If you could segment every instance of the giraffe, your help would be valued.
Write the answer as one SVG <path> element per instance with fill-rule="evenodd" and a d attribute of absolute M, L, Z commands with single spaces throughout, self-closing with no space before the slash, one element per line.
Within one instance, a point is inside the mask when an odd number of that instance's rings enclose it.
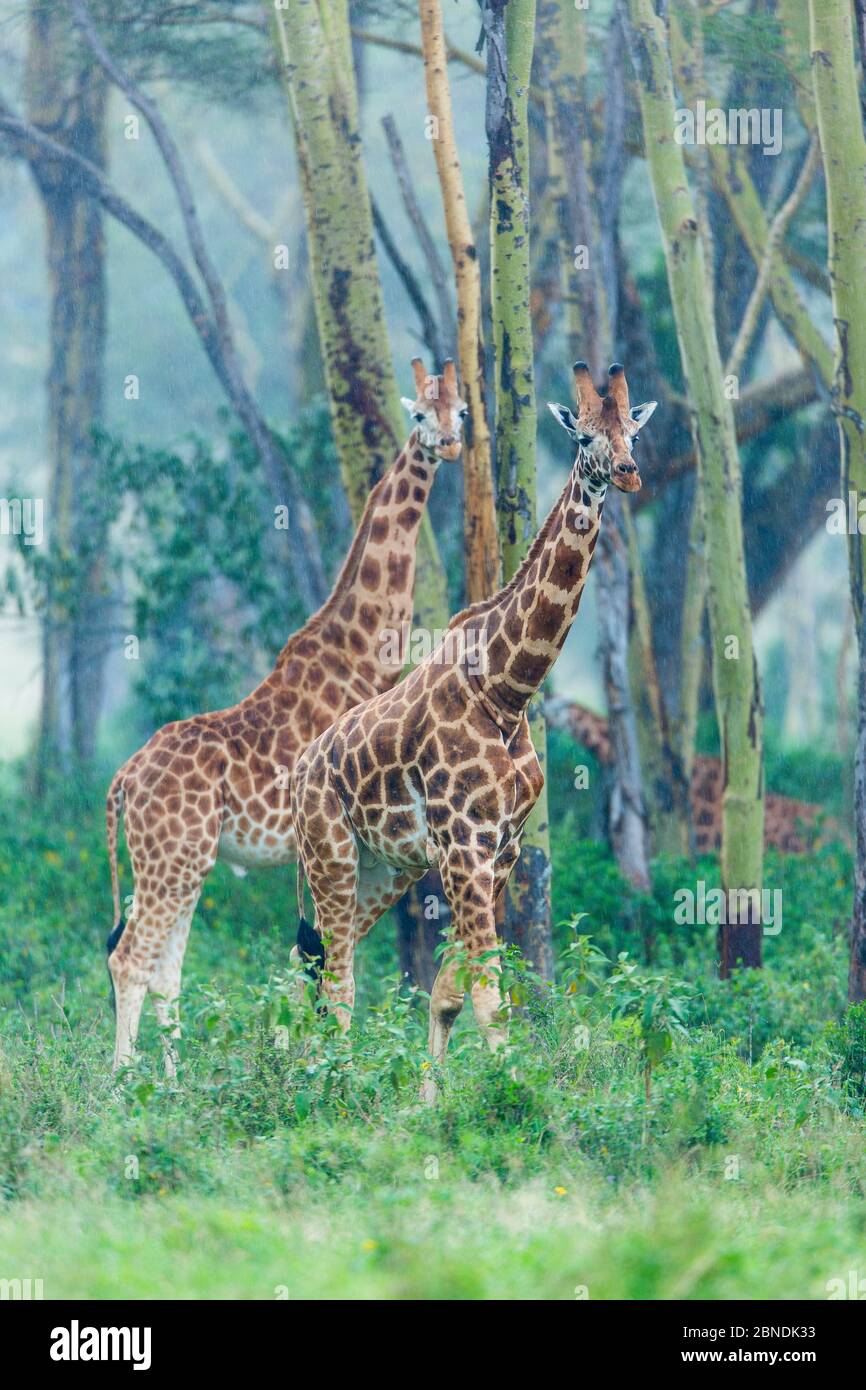
<path fill-rule="evenodd" d="M 819 832 L 821 809 L 819 805 L 769 792 L 765 793 L 764 848 L 791 854 L 803 854 L 814 848 Z M 717 853 L 721 848 L 722 766 L 720 758 L 698 754 L 694 756 L 689 795 L 695 854 Z M 608 720 L 586 707 L 563 697 L 553 697 L 545 701 L 545 715 L 548 726 L 566 730 L 606 767 L 612 760 Z"/>
<path fill-rule="evenodd" d="M 475 971 L 471 992 L 475 1018 L 493 1049 L 505 1043 L 504 1010 L 499 988 L 495 903 L 518 857 L 523 826 L 541 790 L 544 778 L 529 735 L 526 708 L 553 666 L 574 619 L 596 543 L 607 485 L 632 493 L 642 484 L 631 450 L 638 431 L 657 407 L 654 401 L 631 409 L 624 371 L 618 363 L 610 368 L 608 394 L 600 397 L 585 362 L 573 365 L 578 416 L 559 404 L 549 406 L 578 447 L 569 479 L 515 576 L 497 594 L 457 615 L 446 635 L 464 642 L 444 642 L 397 687 L 345 712 L 301 754 L 292 773 L 291 802 L 299 849 L 299 914 L 305 876 L 315 905 L 317 929 L 301 918 L 298 947 L 312 957 L 320 988 L 343 1028 L 348 1030 L 354 998 L 353 957 L 356 944 L 395 900 L 432 865 L 438 867 L 449 903 L 456 942 L 464 948 Z M 464 1003 L 459 980 L 460 952 L 446 956 L 431 992 L 429 1050 L 434 1063 L 442 1064 L 453 1024 Z M 426 1100 L 435 1100 L 436 1084 L 431 1070 L 422 1089 Z"/>
<path fill-rule="evenodd" d="M 427 376 L 420 358 L 412 361 L 416 394 L 401 401 L 413 420 L 409 440 L 390 469 L 372 489 L 350 550 L 327 601 L 284 646 L 270 675 L 237 706 L 167 724 L 124 763 L 111 781 L 105 809 L 116 927 L 107 940 L 116 1014 L 115 1069 L 133 1054 L 144 998 L 151 992 L 163 1032 L 165 1068 L 170 1079 L 177 1073 L 173 1040 L 180 1036 L 179 1005 L 182 965 L 192 919 L 204 881 L 219 856 L 242 875 L 251 866 L 287 864 L 297 856 L 289 806 L 289 775 L 300 750 L 346 709 L 392 687 L 403 670 L 399 644 L 384 638 L 404 632 L 412 617 L 416 539 L 439 462 L 459 459 L 467 407 L 460 396 L 453 359 L 446 360 L 441 376 Z M 122 812 L 134 878 L 133 908 L 127 923 L 121 917 L 117 862 L 118 820 Z"/>

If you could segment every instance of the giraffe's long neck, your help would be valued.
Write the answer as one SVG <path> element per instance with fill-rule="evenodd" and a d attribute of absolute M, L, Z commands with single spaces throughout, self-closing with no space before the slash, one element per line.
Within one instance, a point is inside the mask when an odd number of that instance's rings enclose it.
<path fill-rule="evenodd" d="M 479 641 L 474 654 L 478 672 L 471 679 L 482 700 L 507 723 L 519 720 L 532 697 L 550 673 L 576 616 L 598 536 L 607 485 L 586 478 L 586 461 L 580 451 L 568 481 L 518 571 L 505 588 L 486 605 L 479 605 Z"/>
<path fill-rule="evenodd" d="M 440 461 L 422 446 L 414 430 L 393 465 L 371 491 L 351 546 L 328 600 L 306 625 L 344 647 L 353 664 L 375 687 L 384 689 L 392 684 L 404 663 L 397 649 L 412 619 L 416 547 L 419 529 Z"/>

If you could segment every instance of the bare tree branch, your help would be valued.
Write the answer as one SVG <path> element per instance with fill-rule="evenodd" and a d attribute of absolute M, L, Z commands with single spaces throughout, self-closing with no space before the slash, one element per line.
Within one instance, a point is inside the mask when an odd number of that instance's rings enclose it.
<path fill-rule="evenodd" d="M 304 609 L 309 613 L 323 602 L 327 592 L 312 516 L 279 449 L 244 380 L 235 349 L 224 288 L 206 246 L 190 184 L 176 145 L 155 105 L 106 51 L 83 0 L 70 0 L 76 23 L 93 55 L 111 81 L 143 115 L 155 139 L 176 194 L 192 255 L 208 294 L 221 353 L 224 377 L 230 384 L 230 398 L 259 455 L 274 497 L 288 496 L 288 528 L 292 568 Z"/>
<path fill-rule="evenodd" d="M 830 290 L 830 282 L 826 267 L 813 260 L 789 244 L 785 244 L 782 248 L 782 255 L 784 260 L 792 270 L 813 287 L 819 289 L 829 296 Z"/>
<path fill-rule="evenodd" d="M 217 191 L 245 228 L 254 236 L 266 245 L 272 245 L 275 238 L 275 225 L 254 207 L 242 193 L 218 158 L 210 142 L 203 134 L 196 141 L 196 149 L 205 170 Z"/>
<path fill-rule="evenodd" d="M 351 31 L 352 37 L 358 41 L 423 58 L 423 49 L 417 44 L 353 27 Z M 486 73 L 486 66 L 483 60 L 457 47 L 446 39 L 446 52 L 448 61 L 456 61 L 473 71 L 482 74 Z"/>
<path fill-rule="evenodd" d="M 401 139 L 393 116 L 389 114 L 381 119 L 405 209 L 415 231 L 426 263 L 429 276 L 434 288 L 438 305 L 442 355 L 435 355 L 438 364 L 445 356 L 454 356 L 456 340 L 456 331 L 446 273 L 433 238 L 417 199 Z"/>
<path fill-rule="evenodd" d="M 175 282 L 185 307 L 220 383 L 228 394 L 229 387 L 213 322 L 194 280 L 172 245 L 162 232 L 134 209 L 111 185 L 97 166 L 14 115 L 6 103 L 0 98 L 0 129 L 12 137 L 22 155 L 32 164 L 37 163 L 40 157 L 65 161 L 74 165 L 86 191 L 157 256 Z"/>
<path fill-rule="evenodd" d="M 445 357 L 440 331 L 418 282 L 407 262 L 403 259 L 389 230 L 377 201 L 371 197 L 371 208 L 375 230 L 381 241 L 384 249 L 402 282 L 407 293 L 419 316 L 423 341 L 430 352 L 435 364 L 440 364 Z"/>
<path fill-rule="evenodd" d="M 813 373 L 798 368 L 784 372 L 769 382 L 762 381 L 750 385 L 735 403 L 735 424 L 738 443 L 747 441 L 767 431 L 781 418 L 818 399 L 820 392 Z M 632 500 L 632 505 L 639 509 L 651 503 L 668 484 L 692 471 L 695 466 L 695 453 L 691 449 L 667 461 L 657 469 L 641 471 L 645 486 Z"/>
<path fill-rule="evenodd" d="M 769 290 L 774 261 L 791 221 L 809 190 L 820 161 L 820 147 L 816 133 L 811 139 L 804 163 L 791 194 L 778 210 L 769 228 L 757 277 L 738 332 L 725 367 L 725 375 L 737 375 L 757 328 L 761 311 Z"/>
<path fill-rule="evenodd" d="M 175 283 L 189 318 L 201 342 L 210 363 L 225 393 L 255 444 L 256 440 L 241 410 L 232 373 L 227 370 L 222 342 L 211 314 L 194 280 L 172 244 L 161 231 L 140 214 L 111 185 L 97 166 L 14 115 L 0 97 L 0 131 L 5 131 L 32 166 L 41 159 L 63 160 L 75 167 L 83 188 L 158 258 Z M 269 438 L 275 470 L 267 474 L 269 487 L 277 498 L 286 500 L 290 516 L 295 507 L 296 482 L 289 469 L 284 467 L 267 425 L 260 421 Z M 291 533 L 286 532 L 290 547 L 289 560 L 302 603 L 309 613 L 320 600 L 313 599 L 305 572 L 307 545 L 296 548 Z M 274 544 L 279 541 L 279 533 L 273 530 Z M 286 558 L 280 553 L 280 564 Z"/>

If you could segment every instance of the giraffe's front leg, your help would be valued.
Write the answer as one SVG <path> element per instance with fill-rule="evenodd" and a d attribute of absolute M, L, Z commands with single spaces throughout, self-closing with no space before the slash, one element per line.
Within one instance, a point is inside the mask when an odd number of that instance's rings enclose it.
<path fill-rule="evenodd" d="M 443 884 L 451 909 L 456 949 L 447 954 L 431 991 L 429 1049 L 435 1065 L 443 1064 L 453 1025 L 462 1008 L 464 995 L 456 977 L 464 963 L 459 947 L 464 945 L 474 978 L 470 990 L 475 1017 L 491 1048 L 497 1050 L 508 1041 L 505 1024 L 508 1002 L 503 998 L 500 986 L 500 965 L 495 926 L 495 898 L 496 878 L 492 861 L 469 850 L 451 846 L 439 859 Z M 424 1099 L 434 1101 L 436 1097 L 435 1078 L 427 1077 L 422 1093 Z"/>
<path fill-rule="evenodd" d="M 344 1033 L 349 1031 L 355 997 L 355 986 L 353 970 L 356 928 L 359 862 L 358 850 L 347 813 L 329 786 L 323 793 L 306 779 L 299 789 L 294 810 L 300 852 L 315 910 L 315 926 L 324 946 L 325 956 L 320 992 Z"/>
<path fill-rule="evenodd" d="M 343 1032 L 347 1033 L 350 1027 L 355 996 L 354 965 L 356 903 L 356 865 L 342 862 L 338 864 L 330 863 L 326 878 L 312 873 L 309 882 L 315 908 L 316 925 L 326 951 L 320 992 Z"/>
<path fill-rule="evenodd" d="M 448 953 L 444 958 L 434 983 L 430 998 L 429 1015 L 428 1050 L 435 1066 L 440 1067 L 444 1062 L 452 1027 L 463 1007 L 464 997 L 463 989 L 455 981 L 461 963 L 459 955 Z M 425 1073 L 421 1089 L 421 1099 L 430 1104 L 434 1104 L 438 1096 L 438 1088 L 435 1074 L 429 1068 Z"/>
<path fill-rule="evenodd" d="M 326 954 L 322 993 L 344 1034 L 348 1033 L 351 1024 L 355 995 L 355 985 L 353 969 L 354 947 L 354 918 L 344 924 L 340 920 L 335 921 L 326 939 Z"/>

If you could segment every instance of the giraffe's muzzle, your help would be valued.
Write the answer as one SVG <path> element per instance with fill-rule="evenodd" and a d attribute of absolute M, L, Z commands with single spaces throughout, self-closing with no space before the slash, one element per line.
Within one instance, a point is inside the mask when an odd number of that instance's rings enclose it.
<path fill-rule="evenodd" d="M 440 458 L 447 461 L 454 461 L 459 457 L 462 449 L 462 441 L 451 436 L 440 437 L 437 442 L 436 451 Z"/>
<path fill-rule="evenodd" d="M 611 480 L 618 489 L 624 492 L 635 492 L 641 488 L 642 484 L 637 465 L 633 463 L 616 465 L 612 471 Z"/>

